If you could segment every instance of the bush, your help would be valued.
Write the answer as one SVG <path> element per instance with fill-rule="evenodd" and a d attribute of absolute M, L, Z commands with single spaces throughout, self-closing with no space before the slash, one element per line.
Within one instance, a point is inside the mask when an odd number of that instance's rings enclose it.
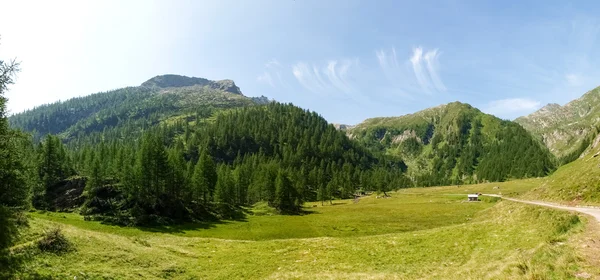
<path fill-rule="evenodd" d="M 27 217 L 24 212 L 20 211 L 16 213 L 15 214 L 14 219 L 15 217 L 15 223 L 17 226 L 18 227 L 24 228 L 25 227 L 29 227 L 29 222 Z"/>
<path fill-rule="evenodd" d="M 55 228 L 45 232 L 43 236 L 37 243 L 38 248 L 43 252 L 48 252 L 58 254 L 68 252 L 74 249 L 73 245 L 66 237 L 62 232 L 60 228 Z"/>

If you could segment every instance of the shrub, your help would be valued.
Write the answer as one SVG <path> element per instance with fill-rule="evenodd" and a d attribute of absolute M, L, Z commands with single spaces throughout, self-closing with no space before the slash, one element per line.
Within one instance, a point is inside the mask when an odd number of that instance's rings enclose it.
<path fill-rule="evenodd" d="M 41 239 L 37 241 L 37 245 L 39 249 L 43 252 L 48 252 L 58 254 L 68 252 L 74 249 L 73 245 L 66 237 L 62 232 L 60 228 L 53 228 L 52 230 L 46 231 Z"/>

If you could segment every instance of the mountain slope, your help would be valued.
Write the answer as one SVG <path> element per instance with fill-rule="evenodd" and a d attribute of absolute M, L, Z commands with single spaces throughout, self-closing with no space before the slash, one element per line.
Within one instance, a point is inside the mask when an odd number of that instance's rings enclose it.
<path fill-rule="evenodd" d="M 545 147 L 541 146 L 529 133 L 516 123 L 499 119 L 491 115 L 485 114 L 467 104 L 455 102 L 399 117 L 375 118 L 367 120 L 353 128 L 346 130 L 349 137 L 357 140 L 374 149 L 404 158 L 409 167 L 409 176 L 413 178 L 416 184 L 425 186 L 468 183 L 486 181 L 500 181 L 511 178 L 519 178 L 543 176 L 549 173 L 554 167 L 552 156 Z"/>
<path fill-rule="evenodd" d="M 33 132 L 38 137 L 48 134 L 61 134 L 67 141 L 79 135 L 84 135 L 127 126 L 138 128 L 151 126 L 174 117 L 198 114 L 208 114 L 215 109 L 242 107 L 256 104 L 252 99 L 244 96 L 232 80 L 217 81 L 173 75 L 165 75 L 155 77 L 145 82 L 141 86 L 124 88 L 77 98 L 70 99 L 66 101 L 41 106 L 10 117 L 11 126 Z"/>
<path fill-rule="evenodd" d="M 562 163 L 567 163 L 578 158 L 583 151 L 589 146 L 598 133 L 598 129 L 600 124 L 600 87 L 588 92 L 578 99 L 574 100 L 563 106 L 556 104 L 550 104 L 527 116 L 518 118 L 514 121 L 520 124 L 526 129 L 539 138 Z"/>
<path fill-rule="evenodd" d="M 556 201 L 562 203 L 567 202 L 571 204 L 579 204 L 579 203 L 600 205 L 600 135 L 593 140 L 591 145 L 583 152 L 581 156 L 574 161 L 564 165 L 559 168 L 551 175 L 544 179 L 540 185 L 536 188 L 524 195 L 525 198 L 540 200 Z"/>

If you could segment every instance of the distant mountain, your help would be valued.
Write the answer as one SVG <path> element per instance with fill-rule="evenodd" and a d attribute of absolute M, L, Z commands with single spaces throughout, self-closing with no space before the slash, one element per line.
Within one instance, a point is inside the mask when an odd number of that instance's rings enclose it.
<path fill-rule="evenodd" d="M 600 123 L 600 87 L 588 92 L 578 99 L 574 100 L 563 106 L 556 104 L 550 104 L 527 116 L 518 118 L 514 121 L 520 124 L 534 135 L 545 144 L 556 157 L 560 159 L 561 163 L 567 163 L 578 158 L 584 150 L 588 148 L 592 141 L 598 134 Z"/>
<path fill-rule="evenodd" d="M 12 126 L 27 131 L 33 132 L 36 138 L 49 134 L 57 134 L 67 141 L 80 137 L 87 137 L 106 132 L 103 137 L 110 135 L 117 137 L 136 137 L 144 129 L 163 122 L 167 122 L 194 117 L 208 118 L 217 110 L 255 105 L 258 103 L 245 96 L 232 80 L 211 81 L 206 79 L 174 75 L 162 75 L 150 79 L 139 86 L 119 89 L 40 106 L 22 113 L 11 116 L 9 120 Z M 256 100 L 264 102 L 264 98 Z"/>
<path fill-rule="evenodd" d="M 524 129 L 514 122 L 502 120 L 491 115 L 485 114 L 467 104 L 455 102 L 399 117 L 389 117 L 368 119 L 354 127 L 346 130 L 349 137 L 357 140 L 374 149 L 403 158 L 408 166 L 408 175 L 419 185 L 425 186 L 468 183 L 486 181 L 501 181 L 505 179 L 544 176 L 554 169 L 553 156 Z"/>

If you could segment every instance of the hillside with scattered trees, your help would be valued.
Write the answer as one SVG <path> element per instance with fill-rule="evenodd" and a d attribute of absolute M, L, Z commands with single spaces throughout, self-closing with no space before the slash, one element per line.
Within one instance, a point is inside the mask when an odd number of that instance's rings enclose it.
<path fill-rule="evenodd" d="M 419 186 L 427 186 L 472 183 L 544 176 L 553 171 L 555 166 L 553 157 L 548 150 L 519 125 L 513 122 L 499 119 L 491 115 L 485 114 L 467 104 L 454 102 L 405 116 L 369 119 L 346 132 L 352 138 L 376 151 L 403 158 L 408 165 L 408 176 Z"/>

